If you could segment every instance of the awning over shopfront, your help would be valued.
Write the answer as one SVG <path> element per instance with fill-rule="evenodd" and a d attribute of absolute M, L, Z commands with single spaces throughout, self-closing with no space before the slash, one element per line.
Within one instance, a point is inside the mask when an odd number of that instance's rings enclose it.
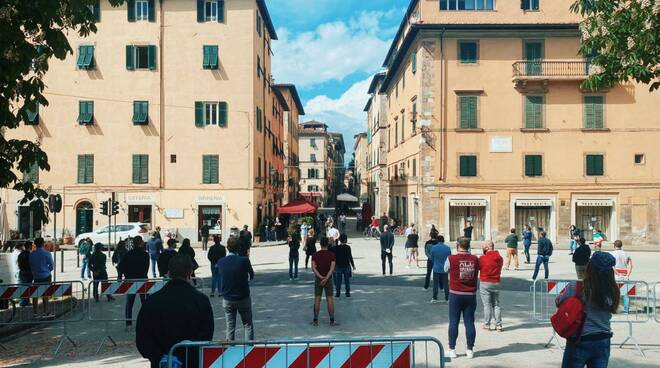
<path fill-rule="evenodd" d="M 352 195 L 347 193 L 344 193 L 337 196 L 337 201 L 352 202 L 358 202 L 358 198 Z"/>
<path fill-rule="evenodd" d="M 307 214 L 316 213 L 318 206 L 314 204 L 304 200 L 298 200 L 289 203 L 279 208 L 279 214 Z"/>
<path fill-rule="evenodd" d="M 514 204 L 518 207 L 552 207 L 552 200 L 548 199 L 517 199 Z"/>
<path fill-rule="evenodd" d="M 576 203 L 578 207 L 611 207 L 614 205 L 614 201 L 610 199 L 577 199 Z"/>
<path fill-rule="evenodd" d="M 449 201 L 449 205 L 453 207 L 486 207 L 487 205 L 487 201 L 483 199 L 452 199 Z"/>

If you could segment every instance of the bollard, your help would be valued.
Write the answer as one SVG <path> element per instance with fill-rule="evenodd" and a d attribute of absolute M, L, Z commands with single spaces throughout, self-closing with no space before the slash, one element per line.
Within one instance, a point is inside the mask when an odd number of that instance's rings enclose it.
<path fill-rule="evenodd" d="M 61 267 L 60 268 L 60 272 L 63 273 L 64 271 L 64 251 L 62 248 L 60 251 L 61 256 L 60 259 L 60 263 Z"/>
<path fill-rule="evenodd" d="M 80 268 L 80 253 L 79 249 L 76 250 L 77 258 L 77 268 Z"/>

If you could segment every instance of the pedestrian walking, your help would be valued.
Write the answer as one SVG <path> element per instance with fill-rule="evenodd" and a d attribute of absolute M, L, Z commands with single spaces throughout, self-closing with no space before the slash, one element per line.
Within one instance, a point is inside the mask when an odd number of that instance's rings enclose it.
<path fill-rule="evenodd" d="M 195 252 L 193 248 L 191 247 L 191 243 L 189 238 L 184 238 L 181 246 L 179 249 L 178 253 L 184 255 L 188 255 L 191 259 L 191 261 L 193 265 L 193 271 L 191 276 L 193 280 L 193 284 L 197 285 L 197 281 L 195 278 L 195 272 L 199 267 L 199 265 L 195 258 Z"/>
<path fill-rule="evenodd" d="M 299 251 L 300 247 L 300 236 L 297 232 L 293 234 L 288 238 L 289 254 L 289 280 L 297 280 L 298 278 Z"/>
<path fill-rule="evenodd" d="M 346 232 L 346 216 L 343 212 L 339 217 L 340 232 L 343 234 L 347 233 Z"/>
<path fill-rule="evenodd" d="M 308 267 L 308 262 L 316 252 L 316 233 L 314 229 L 310 229 L 307 238 L 305 239 L 305 243 L 304 250 L 306 255 L 305 264 L 305 269 L 309 268 Z"/>
<path fill-rule="evenodd" d="M 120 269 L 127 280 L 140 280 L 148 278 L 149 264 L 149 256 L 145 248 L 144 243 L 141 237 L 135 237 L 133 240 L 133 246 L 131 250 L 127 252 L 118 265 L 118 269 Z M 128 329 L 132 324 L 132 315 L 136 294 L 127 294 L 126 298 L 125 315 L 125 322 Z M 141 306 L 144 306 L 146 298 L 146 294 L 139 294 Z"/>
<path fill-rule="evenodd" d="M 509 235 L 506 237 L 505 241 L 507 248 L 507 253 L 505 269 L 510 270 L 510 265 L 512 258 L 514 261 L 515 270 L 519 270 L 518 245 L 519 238 L 516 234 L 516 229 L 512 228 Z"/>
<path fill-rule="evenodd" d="M 208 225 L 205 222 L 199 230 L 199 233 L 201 238 L 202 246 L 202 250 L 205 251 L 208 249 L 208 244 L 210 233 L 210 229 Z"/>
<path fill-rule="evenodd" d="M 463 229 L 464 235 L 464 237 L 470 240 L 472 240 L 473 228 L 472 222 L 470 221 L 468 221 L 465 228 Z"/>
<path fill-rule="evenodd" d="M 602 245 L 604 242 L 604 237 L 600 229 L 593 229 L 593 233 L 592 237 L 593 243 L 593 251 L 596 252 L 601 251 L 602 247 Z"/>
<path fill-rule="evenodd" d="M 574 225 L 570 225 L 569 230 L 569 255 L 573 255 L 578 245 L 577 241 L 579 238 L 579 234 L 580 233 L 576 234 L 578 228 Z"/>
<path fill-rule="evenodd" d="M 431 254 L 431 251 L 434 245 L 440 243 L 439 239 L 439 233 L 433 226 L 429 235 L 430 239 L 425 243 L 425 254 L 427 258 L 426 271 L 424 287 L 425 290 L 428 290 L 430 285 L 431 276 L 433 272 L 433 268 L 434 264 L 433 258 Z"/>
<path fill-rule="evenodd" d="M 47 284 L 52 282 L 51 272 L 53 271 L 53 258 L 50 252 L 44 249 L 44 242 L 43 238 L 39 237 L 34 239 L 34 246 L 37 248 L 29 254 L 29 260 L 30 268 L 34 284 Z M 54 317 L 54 315 L 49 312 L 49 297 L 43 297 L 42 299 L 43 311 L 41 315 L 38 314 L 38 298 L 32 298 L 33 308 L 33 313 L 35 318 L 43 317 L 46 318 Z"/>
<path fill-rule="evenodd" d="M 632 259 L 629 254 L 622 249 L 623 245 L 622 240 L 616 240 L 614 243 L 615 250 L 609 253 L 614 257 L 616 262 L 614 267 L 615 279 L 618 281 L 629 281 L 633 268 L 633 264 Z M 624 313 L 629 313 L 629 296 L 625 292 L 623 298 L 624 309 Z"/>
<path fill-rule="evenodd" d="M 211 285 L 210 297 L 214 297 L 217 290 L 220 294 L 220 280 L 218 266 L 218 261 L 223 258 L 227 255 L 227 251 L 224 245 L 221 244 L 221 237 L 216 234 L 213 238 L 214 244 L 210 248 L 207 254 L 207 257 L 210 263 L 211 267 L 211 272 L 212 276 Z"/>
<path fill-rule="evenodd" d="M 136 327 L 136 346 L 141 355 L 150 361 L 152 368 L 159 368 L 162 360 L 166 359 L 172 346 L 182 341 L 209 341 L 213 339 L 214 325 L 213 311 L 208 298 L 191 285 L 192 263 L 188 256 L 175 256 L 170 261 L 169 267 L 170 281 L 165 284 L 162 289 L 147 298 L 139 312 Z M 174 354 L 184 367 L 193 368 L 199 367 L 199 353 L 198 348 L 178 349 Z"/>
<path fill-rule="evenodd" d="M 112 265 L 116 268 L 117 272 L 117 280 L 123 280 L 123 274 L 119 266 L 123 257 L 129 252 L 126 246 L 126 242 L 124 240 L 120 240 L 117 244 L 116 248 L 112 255 Z"/>
<path fill-rule="evenodd" d="M 557 307 L 573 296 L 582 300 L 584 316 L 583 324 L 579 336 L 567 339 L 562 362 L 562 368 L 581 368 L 585 367 L 606 368 L 609 361 L 612 332 L 611 327 L 611 320 L 612 314 L 617 312 L 620 301 L 620 292 L 615 280 L 613 268 L 616 264 L 616 260 L 611 254 L 604 252 L 595 252 L 587 266 L 583 282 L 572 282 L 566 288 L 564 293 L 557 298 Z"/>
<path fill-rule="evenodd" d="M 147 242 L 147 249 L 151 262 L 151 270 L 153 278 L 156 278 L 157 276 L 156 272 L 158 259 L 163 250 L 163 243 L 159 231 L 151 231 L 151 238 Z"/>
<path fill-rule="evenodd" d="M 474 346 L 476 338 L 476 331 L 474 322 L 477 303 L 476 296 L 479 267 L 479 259 L 474 255 L 470 254 L 470 240 L 467 238 L 461 238 L 458 242 L 457 254 L 448 257 L 444 267 L 445 271 L 449 273 L 450 277 L 449 314 L 449 345 L 448 358 L 456 358 L 456 353 L 455 348 L 458 335 L 458 326 L 462 314 L 466 332 L 467 346 L 466 354 L 467 358 L 474 358 Z"/>
<path fill-rule="evenodd" d="M 585 238 L 579 238 L 578 243 L 579 245 L 572 255 L 572 260 L 575 264 L 576 274 L 578 280 L 583 280 L 586 269 L 591 257 L 591 249 L 586 242 Z"/>
<path fill-rule="evenodd" d="M 530 248 L 532 244 L 533 232 L 532 234 L 531 228 L 527 225 L 526 224 L 522 233 L 524 250 L 524 254 L 526 259 L 525 263 L 530 265 Z"/>
<path fill-rule="evenodd" d="M 254 340 L 254 331 L 252 309 L 249 284 L 255 277 L 249 258 L 237 255 L 241 245 L 241 241 L 237 238 L 230 238 L 227 243 L 228 255 L 222 258 L 218 261 L 218 269 L 223 300 L 223 308 L 226 319 L 226 340 L 231 341 L 235 341 L 236 321 L 237 313 L 240 314 L 241 319 L 244 329 L 244 341 L 250 341 Z"/>
<path fill-rule="evenodd" d="M 540 270 L 541 263 L 544 267 L 545 276 L 545 280 L 549 278 L 549 270 L 548 266 L 550 257 L 553 252 L 553 245 L 551 241 L 547 239 L 547 235 L 545 231 L 539 233 L 540 236 L 538 242 L 538 250 L 534 273 L 532 279 L 532 280 L 536 280 L 536 279 Z"/>
<path fill-rule="evenodd" d="M 241 250 L 239 253 L 240 256 L 244 256 L 249 257 L 249 254 L 252 243 L 253 238 L 252 234 L 248 229 L 248 225 L 244 225 L 242 230 L 240 231 L 239 236 L 243 243 L 243 247 L 242 245 Z"/>
<path fill-rule="evenodd" d="M 91 255 L 93 244 L 90 238 L 86 238 L 80 242 L 78 250 L 78 254 L 82 257 L 81 264 L 81 280 L 90 279 L 92 278 L 90 270 L 88 266 L 89 260 L 89 256 Z"/>
<path fill-rule="evenodd" d="M 171 238 L 167 240 L 167 249 L 162 252 L 159 256 L 157 261 L 160 277 L 168 277 L 169 263 L 172 258 L 177 255 L 176 247 L 178 242 L 175 238 Z"/>
<path fill-rule="evenodd" d="M 336 258 L 336 267 L 334 277 L 336 292 L 335 297 L 339 298 L 341 294 L 342 280 L 345 285 L 346 297 L 350 297 L 350 279 L 352 276 L 352 271 L 356 270 L 351 248 L 347 242 L 347 234 L 341 234 L 339 240 L 339 245 L 333 248 Z"/>
<path fill-rule="evenodd" d="M 300 226 L 300 230 L 301 238 L 303 241 L 306 241 L 308 234 L 309 231 L 311 227 L 304 218 Z"/>
<path fill-rule="evenodd" d="M 380 237 L 381 254 L 382 272 L 383 275 L 386 275 L 386 259 L 388 260 L 390 272 L 389 273 L 391 276 L 393 273 L 393 255 L 392 253 L 395 240 L 394 236 L 389 229 L 389 225 L 385 225 L 383 228 L 383 232 Z"/>
<path fill-rule="evenodd" d="M 440 287 L 444 290 L 444 300 L 446 303 L 449 299 L 449 284 L 447 271 L 445 269 L 445 265 L 448 258 L 452 253 L 450 247 L 444 243 L 444 237 L 440 235 L 438 238 L 438 243 L 433 246 L 430 252 L 433 265 L 432 267 L 433 271 L 433 296 L 430 303 L 438 303 L 438 293 Z"/>
<path fill-rule="evenodd" d="M 329 228 L 327 232 L 327 237 L 330 243 L 330 248 L 331 248 L 337 245 L 339 241 L 339 238 L 341 234 L 336 225 L 332 224 Z"/>
<path fill-rule="evenodd" d="M 483 254 L 479 259 L 480 289 L 480 293 L 484 310 L 484 322 L 483 329 L 489 331 L 493 330 L 502 331 L 502 323 L 500 301 L 500 284 L 503 261 L 502 257 L 496 249 L 494 244 L 491 240 L 487 240 L 483 246 Z"/>
<path fill-rule="evenodd" d="M 335 312 L 332 285 L 332 277 L 336 267 L 336 257 L 334 253 L 328 250 L 329 242 L 328 237 L 321 237 L 320 242 L 321 250 L 317 251 L 312 257 L 312 269 L 315 275 L 314 296 L 314 318 L 311 325 L 318 326 L 318 321 L 321 299 L 324 293 L 326 298 L 329 317 L 331 326 L 337 325 L 335 318 Z"/>
<path fill-rule="evenodd" d="M 419 268 L 419 254 L 418 250 L 419 246 L 418 244 L 419 240 L 419 235 L 417 234 L 417 230 L 412 223 L 411 226 L 405 231 L 409 233 L 406 236 L 405 251 L 406 249 L 406 258 L 408 262 L 408 269 L 411 265 L 414 258 L 417 268 Z"/>
<path fill-rule="evenodd" d="M 98 287 L 99 281 L 107 281 L 108 277 L 106 265 L 107 261 L 107 256 L 103 252 L 103 243 L 96 243 L 94 246 L 94 251 L 90 257 L 89 262 L 89 266 L 92 272 L 93 280 L 93 296 L 96 302 L 100 302 L 98 291 Z M 113 301 L 114 297 L 108 294 L 106 297 L 108 302 Z"/>
<path fill-rule="evenodd" d="M 29 284 L 33 282 L 33 277 L 32 272 L 30 266 L 30 251 L 27 246 L 32 244 L 28 242 L 20 242 L 15 246 L 19 253 L 16 257 L 16 263 L 19 271 L 18 274 L 18 279 L 19 283 L 24 284 Z M 29 298 L 22 298 L 20 305 L 24 307 L 29 305 Z"/>

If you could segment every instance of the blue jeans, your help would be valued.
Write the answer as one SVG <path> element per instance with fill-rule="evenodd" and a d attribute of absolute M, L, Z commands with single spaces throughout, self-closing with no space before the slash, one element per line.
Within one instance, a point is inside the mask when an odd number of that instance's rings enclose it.
<path fill-rule="evenodd" d="M 126 325 L 129 326 L 132 324 L 132 314 L 134 303 L 136 298 L 136 294 L 127 294 L 126 299 L 125 313 Z M 139 294 L 141 302 L 141 306 L 143 306 L 146 300 L 146 294 Z"/>
<path fill-rule="evenodd" d="M 90 269 L 89 271 L 89 267 L 88 262 L 90 261 L 86 258 L 83 258 L 82 260 L 81 271 L 81 279 L 83 279 L 85 275 L 85 273 L 87 274 L 87 278 L 92 278 Z"/>
<path fill-rule="evenodd" d="M 577 246 L 577 242 L 573 239 L 572 238 L 569 242 L 569 245 L 570 253 L 574 253 L 574 250 L 575 252 Z"/>
<path fill-rule="evenodd" d="M 476 339 L 475 314 L 477 303 L 476 295 L 463 295 L 450 293 L 449 298 L 449 326 L 448 330 L 449 340 L 449 348 L 453 350 L 455 348 L 458 335 L 458 325 L 462 314 L 463 320 L 465 326 L 467 343 L 467 349 L 472 350 Z"/>
<path fill-rule="evenodd" d="M 592 368 L 607 368 L 610 354 L 610 338 L 591 341 L 581 341 L 576 344 L 574 343 L 567 343 L 564 352 L 562 363 L 562 368 L 581 368 L 585 367 Z"/>
<path fill-rule="evenodd" d="M 550 256 L 548 256 L 538 255 L 536 261 L 534 273 L 532 279 L 536 280 L 537 277 L 540 270 L 541 263 L 542 265 L 543 263 L 545 274 L 545 279 L 549 279 L 549 272 L 548 265 Z"/>
<path fill-rule="evenodd" d="M 433 299 L 437 301 L 439 288 L 442 288 L 444 291 L 445 301 L 449 300 L 448 273 L 441 273 L 433 272 Z"/>
<path fill-rule="evenodd" d="M 348 267 L 341 267 L 336 269 L 334 276 L 335 286 L 337 295 L 341 294 L 342 281 L 345 281 L 346 295 L 350 295 L 350 282 L 351 270 L 350 266 Z"/>
<path fill-rule="evenodd" d="M 211 286 L 211 294 L 214 294 L 215 289 L 216 290 L 220 293 L 220 275 L 216 265 L 212 265 L 211 268 L 212 275 Z"/>
<path fill-rule="evenodd" d="M 299 256 L 291 256 L 290 254 L 289 259 L 289 277 L 292 278 L 298 278 L 298 270 Z"/>
<path fill-rule="evenodd" d="M 531 243 L 527 244 L 523 243 L 524 247 L 524 254 L 526 258 L 526 262 L 529 263 L 530 263 L 530 252 Z"/>
<path fill-rule="evenodd" d="M 158 277 L 157 276 L 156 269 L 157 271 L 157 263 L 158 255 L 150 255 L 151 263 L 151 269 L 153 277 L 154 278 Z"/>

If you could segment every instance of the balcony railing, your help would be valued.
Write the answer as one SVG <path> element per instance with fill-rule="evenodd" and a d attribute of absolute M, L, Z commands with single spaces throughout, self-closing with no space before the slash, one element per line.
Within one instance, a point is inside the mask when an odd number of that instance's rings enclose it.
<path fill-rule="evenodd" d="M 513 65 L 513 80 L 545 79 L 566 80 L 582 80 L 587 78 L 590 74 L 592 66 L 590 63 L 584 60 L 542 60 L 538 61 L 516 61 Z"/>

